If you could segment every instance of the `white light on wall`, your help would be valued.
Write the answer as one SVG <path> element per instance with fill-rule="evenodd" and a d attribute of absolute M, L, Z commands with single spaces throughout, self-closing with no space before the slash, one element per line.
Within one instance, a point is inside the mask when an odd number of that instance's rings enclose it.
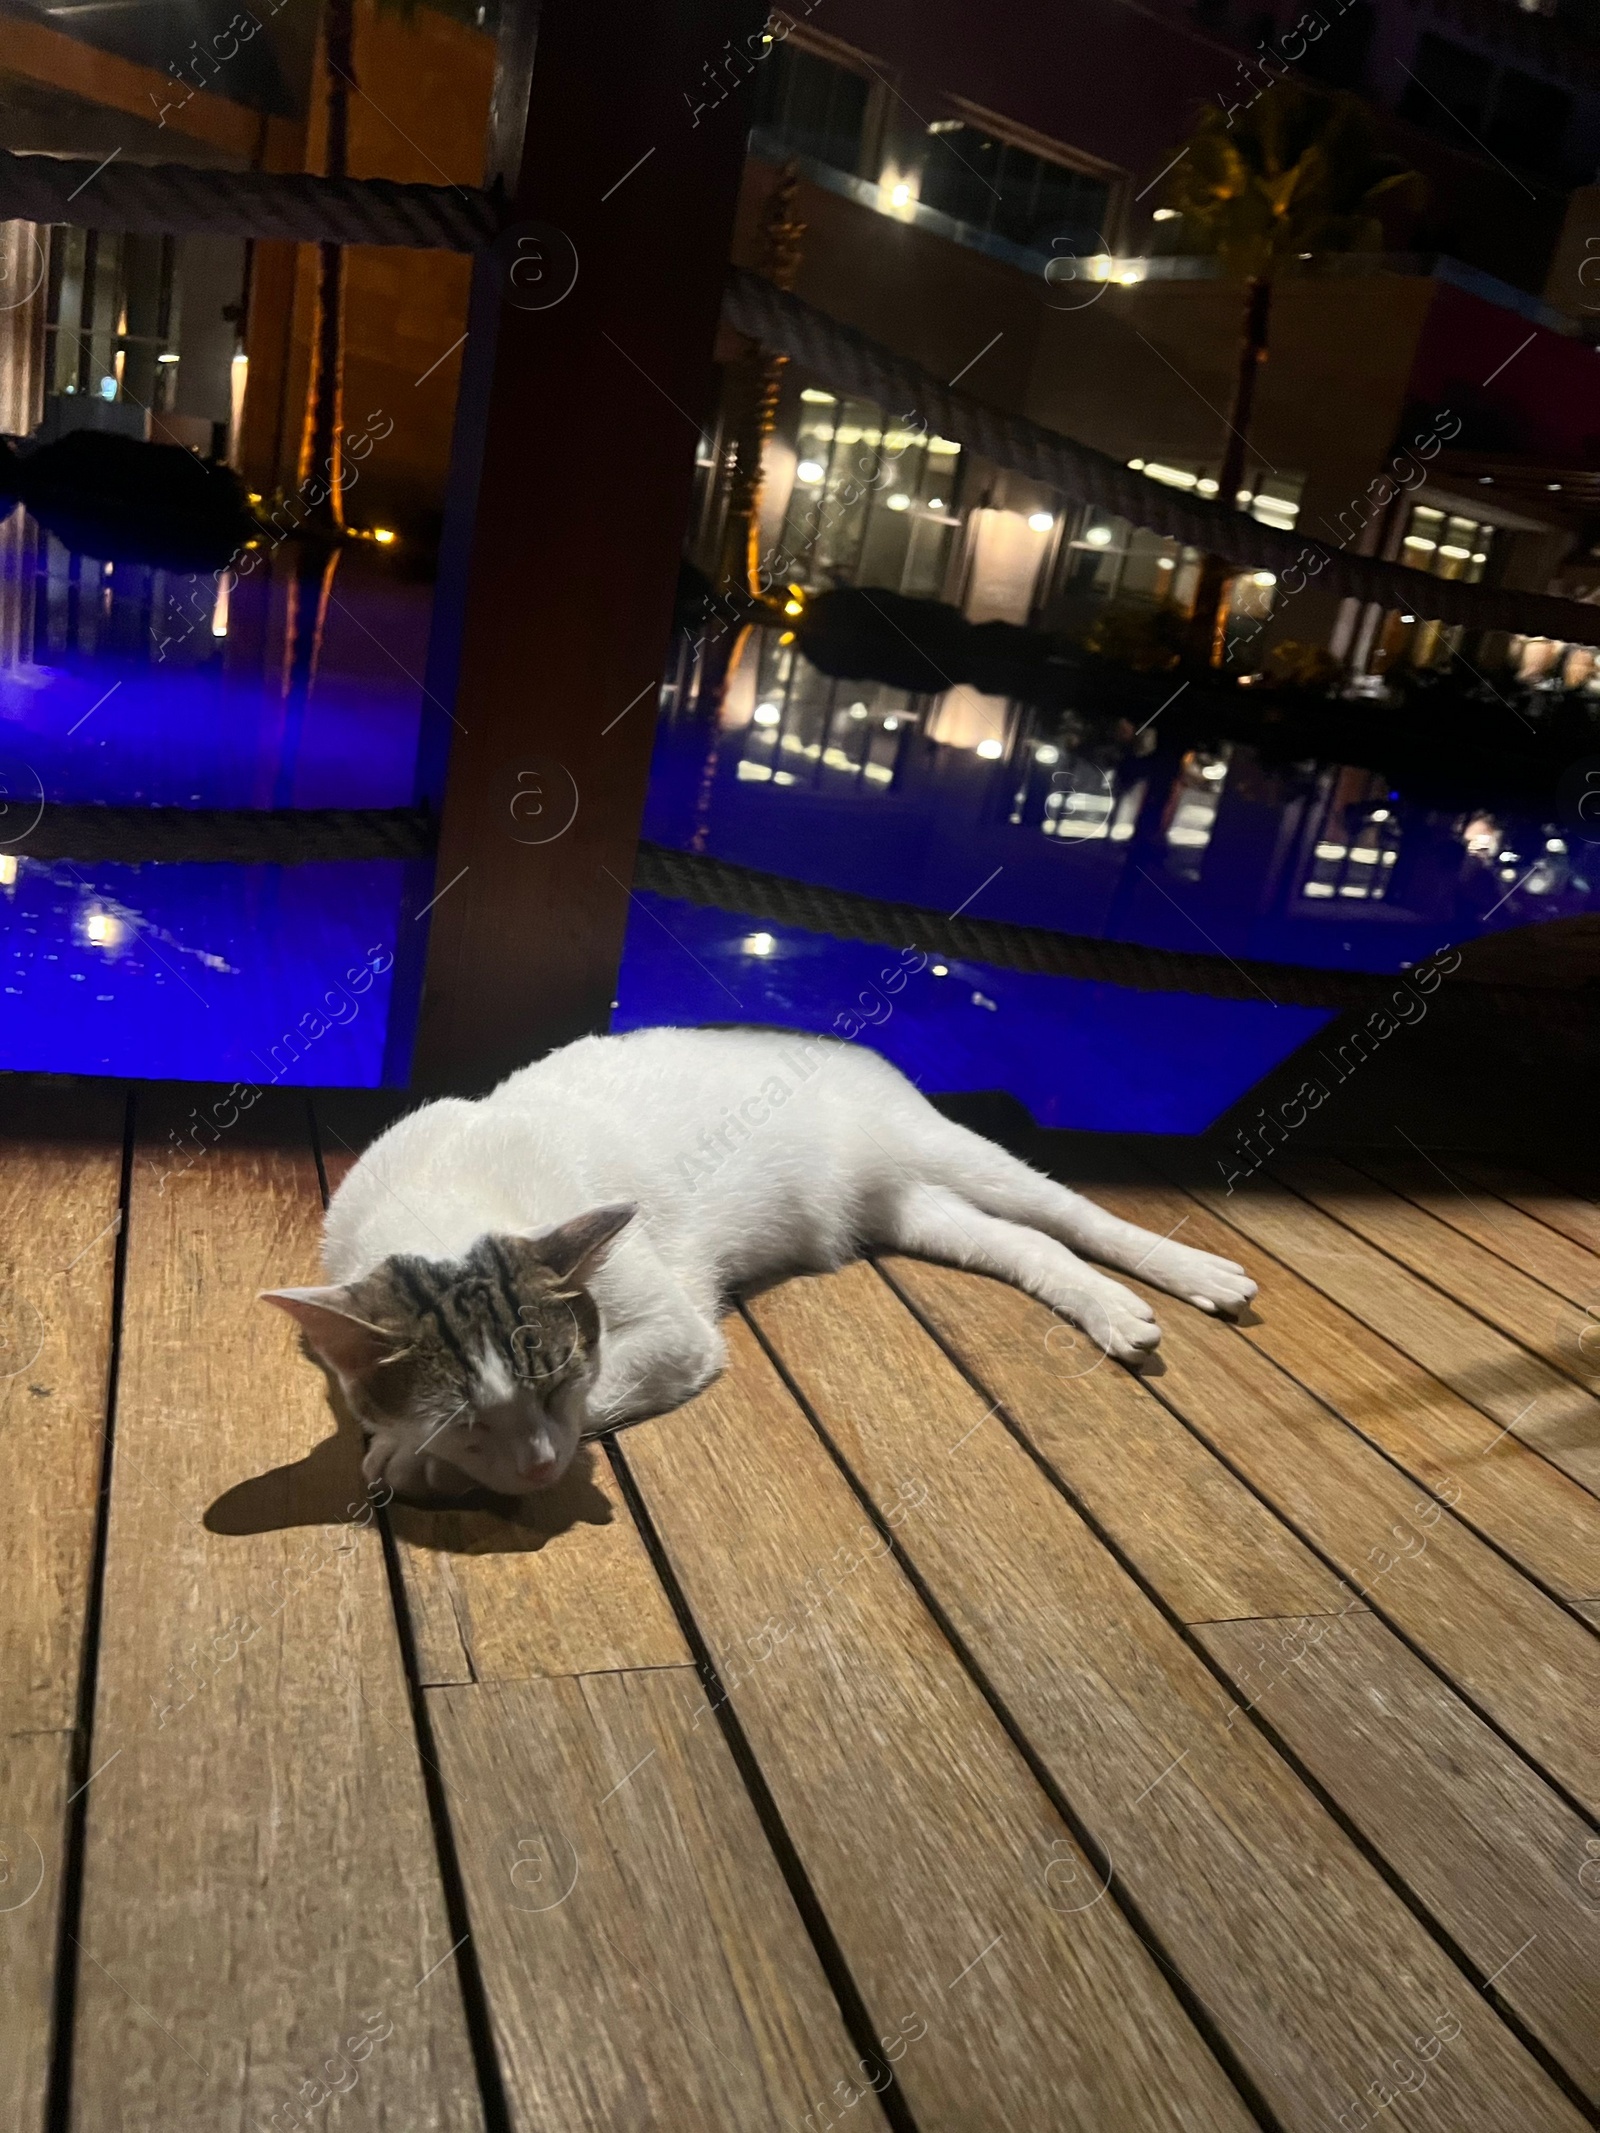
<path fill-rule="evenodd" d="M 781 714 L 778 706 L 770 702 L 764 702 L 757 705 L 753 713 L 753 720 L 756 725 L 764 727 L 773 727 L 779 723 Z"/>
<path fill-rule="evenodd" d="M 996 738 L 986 738 L 977 744 L 975 752 L 979 757 L 988 760 L 998 759 L 1003 753 L 1002 743 Z"/>
<path fill-rule="evenodd" d="M 897 731 L 901 722 L 894 716 L 887 716 L 883 721 L 883 731 L 887 733 Z"/>
<path fill-rule="evenodd" d="M 1086 544 L 1097 547 L 1105 547 L 1110 545 L 1112 538 L 1112 530 L 1105 526 L 1093 526 L 1086 531 L 1084 538 Z"/>
<path fill-rule="evenodd" d="M 889 496 L 886 500 L 888 508 L 897 512 L 904 511 L 909 508 L 910 502 L 909 496 L 901 491 Z"/>
<path fill-rule="evenodd" d="M 17 879 L 19 863 L 17 857 L 13 854 L 5 853 L 0 855 L 0 887 L 9 887 L 14 885 Z"/>
<path fill-rule="evenodd" d="M 796 477 L 799 482 L 810 485 L 816 485 L 824 480 L 825 469 L 821 464 L 813 460 L 803 460 L 798 463 L 796 470 Z"/>
<path fill-rule="evenodd" d="M 940 497 L 930 497 L 928 500 L 928 508 L 935 511 L 944 509 L 944 500 Z"/>
<path fill-rule="evenodd" d="M 1164 222 L 1179 218 L 1179 211 L 1168 207 L 1163 207 L 1153 211 L 1152 220 L 1158 222 Z"/>
<path fill-rule="evenodd" d="M 836 396 L 822 389 L 813 387 L 804 387 L 801 392 L 800 397 L 803 402 L 816 405 L 836 405 Z"/>
<path fill-rule="evenodd" d="M 770 933 L 758 932 L 745 937 L 741 945 L 745 954 L 756 957 L 765 957 L 771 954 L 775 946 L 774 938 Z"/>
<path fill-rule="evenodd" d="M 858 701 L 848 706 L 848 716 L 855 721 L 864 721 L 868 715 L 868 706 L 863 702 Z"/>
<path fill-rule="evenodd" d="M 1037 511 L 1029 515 L 1027 523 L 1032 530 L 1041 533 L 1048 533 L 1054 525 L 1054 515 L 1047 511 Z"/>
<path fill-rule="evenodd" d="M 916 207 L 918 195 L 918 178 L 915 172 L 905 174 L 891 166 L 882 173 L 879 185 L 878 198 L 881 211 L 910 219 Z"/>
<path fill-rule="evenodd" d="M 1276 584 L 1276 578 L 1274 573 L 1267 571 L 1259 571 L 1252 574 L 1252 583 L 1259 587 L 1270 587 Z"/>
<path fill-rule="evenodd" d="M 1058 748 L 1052 744 L 1039 744 L 1035 750 L 1035 758 L 1038 763 L 1047 767 L 1059 761 L 1060 752 Z"/>
<path fill-rule="evenodd" d="M 85 918 L 85 935 L 88 941 L 96 946 L 111 947 L 121 943 L 124 931 L 122 923 L 114 914 L 101 911 L 91 911 Z"/>
<path fill-rule="evenodd" d="M 247 354 L 241 348 L 233 356 L 230 367 L 230 405 L 227 452 L 227 463 L 237 469 L 239 457 L 239 442 L 248 383 L 249 365 Z"/>
<path fill-rule="evenodd" d="M 177 363 L 180 359 L 177 352 L 169 351 L 160 352 L 156 359 L 158 363 L 168 365 Z"/>
<path fill-rule="evenodd" d="M 944 977 L 949 975 L 948 966 L 941 963 L 930 966 L 931 974 L 936 977 Z"/>
<path fill-rule="evenodd" d="M 1172 571 L 1176 566 L 1173 558 L 1163 556 L 1157 560 L 1157 569 Z"/>

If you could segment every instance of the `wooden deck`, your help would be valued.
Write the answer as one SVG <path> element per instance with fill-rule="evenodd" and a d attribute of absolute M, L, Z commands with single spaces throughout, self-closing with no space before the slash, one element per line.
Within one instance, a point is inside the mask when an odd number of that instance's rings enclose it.
<path fill-rule="evenodd" d="M 1592 2122 L 1600 2088 L 1600 1331 L 1600 1210 L 1571 1186 L 1461 1155 L 1308 1157 L 1229 1196 L 1113 1145 L 1075 1150 L 1076 1179 L 1121 1214 L 1246 1260 L 1262 1289 L 1248 1324 L 1218 1324 L 1162 1298 L 1162 1367 L 1136 1379 L 1010 1289 L 907 1260 L 787 1284 L 731 1321 L 732 1367 L 689 1409 L 630 1430 L 519 1519 L 365 1509 L 355 1445 L 259 1288 L 313 1277 L 326 1176 L 353 1157 L 332 1111 L 268 1098 L 185 1168 L 170 1143 L 198 1093 L 11 1092 L 0 1169 L 5 1486 L 0 1554 L 0 1952 L 7 2008 L 0 2123 L 30 2133 L 351 2129 L 1003 2133 L 1356 2129 L 1550 2133 Z"/>

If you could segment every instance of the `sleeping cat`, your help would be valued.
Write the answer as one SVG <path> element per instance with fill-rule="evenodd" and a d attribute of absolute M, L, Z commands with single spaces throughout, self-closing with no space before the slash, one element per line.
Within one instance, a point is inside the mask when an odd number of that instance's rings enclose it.
<path fill-rule="evenodd" d="M 1079 1249 L 1209 1311 L 1241 1307 L 1256 1289 L 1238 1264 L 1152 1235 L 1107 1213 L 941 1115 L 881 1056 L 857 1045 L 761 1029 L 661 1029 L 583 1039 L 514 1074 L 483 1100 L 440 1099 L 404 1117 L 369 1148 L 332 1198 L 323 1243 L 329 1286 L 269 1292 L 337 1378 L 369 1441 L 363 1473 L 405 1495 L 532 1492 L 560 1481 L 584 1432 L 674 1407 L 709 1384 L 726 1360 L 718 1319 L 736 1294 L 779 1274 L 832 1269 L 868 1252 L 905 1252 L 1007 1278 L 1079 1325 L 1114 1359 L 1136 1363 L 1160 1336 L 1148 1305 L 1075 1255 Z"/>

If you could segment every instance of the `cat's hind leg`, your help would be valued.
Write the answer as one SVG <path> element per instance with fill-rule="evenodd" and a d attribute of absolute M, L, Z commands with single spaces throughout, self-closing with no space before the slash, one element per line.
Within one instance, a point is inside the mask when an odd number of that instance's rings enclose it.
<path fill-rule="evenodd" d="M 1117 1360 L 1132 1363 L 1149 1354 L 1159 1342 L 1160 1332 L 1148 1304 L 1076 1257 L 1064 1244 L 1030 1227 L 990 1214 L 949 1187 L 908 1182 L 888 1199 L 883 1236 L 872 1240 L 877 1248 L 902 1251 L 998 1277 L 1017 1285 L 1081 1327 L 1098 1346 Z"/>
<path fill-rule="evenodd" d="M 942 1130 L 928 1151 L 934 1177 L 982 1210 L 1007 1222 L 1022 1224 L 1208 1312 L 1238 1310 L 1256 1294 L 1256 1284 L 1238 1263 L 1160 1236 L 1110 1214 L 1086 1198 L 1038 1172 L 983 1137 L 940 1118 Z"/>

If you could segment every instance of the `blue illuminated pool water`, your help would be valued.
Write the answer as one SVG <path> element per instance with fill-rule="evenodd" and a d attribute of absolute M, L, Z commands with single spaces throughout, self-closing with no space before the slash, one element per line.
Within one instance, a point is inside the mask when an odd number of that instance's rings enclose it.
<path fill-rule="evenodd" d="M 241 809 L 410 805 L 413 797 L 430 595 L 349 551 L 326 586 L 294 584 L 291 560 L 235 586 L 220 610 L 213 580 L 72 556 L 17 511 L 0 528 L 0 931 L 0 1069 L 292 1084 L 369 1085 L 403 1079 L 415 993 L 411 931 L 430 894 L 431 866 L 382 861 L 283 866 L 92 864 L 30 857 L 26 835 L 7 839 L 6 828 L 32 820 L 31 795 L 57 803 Z"/>
<path fill-rule="evenodd" d="M 1095 749 L 1071 724 L 1046 727 L 986 698 L 915 703 L 888 688 L 835 685 L 768 645 L 710 718 L 666 691 L 643 833 L 654 841 L 901 903 L 1223 956 L 1387 972 L 1482 931 L 1595 907 L 1583 849 L 1563 850 L 1552 825 L 1484 804 L 1454 815 L 1416 807 L 1370 773 L 1316 765 L 1276 772 L 1241 746 L 1165 754 L 1158 725 L 1129 748 Z M 431 594 L 361 550 L 346 553 L 328 585 L 295 584 L 291 559 L 234 587 L 224 613 L 210 582 L 71 556 L 17 511 L 0 529 L 0 787 L 62 803 L 208 808 L 396 807 L 414 800 Z M 97 865 L 32 858 L 0 821 L 0 1069 L 357 1087 L 405 1082 L 432 869 L 420 863 Z M 931 1093 L 1004 1088 L 1049 1126 L 1197 1132 L 1329 1019 L 1317 1011 L 1044 977 L 931 958 L 897 990 L 877 982 L 911 940 L 882 949 L 640 894 L 631 910 L 614 1025 L 750 1020 L 837 1031 L 843 1016 Z"/>
<path fill-rule="evenodd" d="M 929 704 L 877 685 L 835 684 L 768 644 L 749 673 L 736 672 L 720 717 L 672 707 L 658 731 L 644 835 L 658 843 L 906 905 L 1228 958 L 1389 973 L 1479 934 L 1597 908 L 1595 847 L 1567 846 L 1558 823 L 1483 799 L 1454 811 L 1413 804 L 1375 772 L 1335 765 L 1268 766 L 1249 747 L 1164 748 L 1158 719 L 1136 741 L 1099 745 L 1070 717 L 1048 721 L 965 690 Z M 1045 1124 L 1107 1130 L 1197 1133 L 1332 1018 L 1318 1011 L 1037 976 L 954 962 L 915 976 L 862 1035 L 932 1092 L 1004 1088 Z M 630 924 L 616 1023 L 747 1019 L 839 1030 L 891 954 L 757 921 L 640 898 Z"/>

